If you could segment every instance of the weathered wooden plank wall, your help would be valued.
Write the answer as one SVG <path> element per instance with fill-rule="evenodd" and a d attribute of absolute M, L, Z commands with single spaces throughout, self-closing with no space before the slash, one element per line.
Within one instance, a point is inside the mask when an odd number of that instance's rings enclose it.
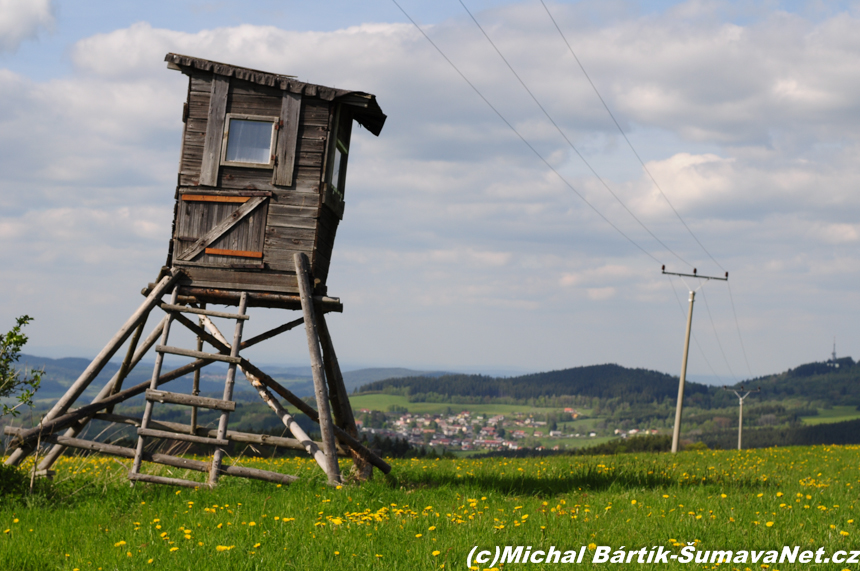
<path fill-rule="evenodd" d="M 268 203 L 210 245 L 209 249 L 262 252 L 262 260 L 203 253 L 191 262 L 173 260 L 187 269 L 194 286 L 297 293 L 293 255 L 302 252 L 310 258 L 314 281 L 324 286 L 328 273 L 338 216 L 322 205 L 324 170 L 328 136 L 331 131 L 332 103 L 313 97 L 299 97 L 280 90 L 231 78 L 229 92 L 223 105 L 223 112 L 266 116 L 289 121 L 291 116 L 299 119 L 295 129 L 284 128 L 279 131 L 278 153 L 292 153 L 295 162 L 290 166 L 280 164 L 273 169 L 260 169 L 221 165 L 216 169 L 217 177 L 213 186 L 202 186 L 211 167 L 207 159 L 212 133 L 209 123 L 213 93 L 220 97 L 218 88 L 213 89 L 212 73 L 191 70 L 186 121 L 179 175 L 179 193 L 201 193 L 263 191 L 271 193 Z M 195 238 L 234 213 L 242 203 L 187 202 L 180 200 L 177 210 L 177 221 L 173 251 L 180 252 L 190 244 L 189 238 Z M 264 272 L 246 269 L 264 263 Z M 223 123 L 215 127 L 223 130 Z"/>

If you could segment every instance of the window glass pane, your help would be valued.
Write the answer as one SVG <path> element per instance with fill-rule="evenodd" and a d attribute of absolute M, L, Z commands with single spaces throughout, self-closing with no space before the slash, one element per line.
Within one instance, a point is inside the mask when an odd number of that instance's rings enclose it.
<path fill-rule="evenodd" d="M 226 157 L 226 161 L 235 162 L 269 164 L 271 157 L 271 144 L 273 123 L 269 122 L 234 119 L 230 120 Z"/>
<path fill-rule="evenodd" d="M 341 191 L 340 175 L 342 162 L 343 162 L 343 155 L 339 146 L 336 146 L 334 155 L 333 166 L 331 181 L 332 186 L 337 190 Z"/>

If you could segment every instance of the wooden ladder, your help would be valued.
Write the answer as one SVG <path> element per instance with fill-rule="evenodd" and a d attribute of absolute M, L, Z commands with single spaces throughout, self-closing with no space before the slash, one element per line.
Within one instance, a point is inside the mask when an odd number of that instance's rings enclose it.
<path fill-rule="evenodd" d="M 227 435 L 227 426 L 230 412 L 235 411 L 235 403 L 232 399 L 236 370 L 241 360 L 239 356 L 244 322 L 250 318 L 246 315 L 247 293 L 241 294 L 237 313 L 233 314 L 186 306 L 176 305 L 179 285 L 173 288 L 170 304 L 162 304 L 162 308 L 168 311 L 168 318 L 162 331 L 161 344 L 156 346 L 156 358 L 149 389 L 145 393 L 146 402 L 141 424 L 137 431 L 138 439 L 133 464 L 128 476 L 132 483 L 139 481 L 196 488 L 205 486 L 214 487 L 222 471 L 222 464 L 228 442 Z M 143 460 L 151 455 L 144 453 L 147 438 L 168 439 L 212 446 L 214 450 L 207 483 L 146 474 L 140 471 Z M 223 398 L 217 399 L 157 390 L 157 382 L 161 373 L 165 353 L 228 363 Z M 183 349 L 167 345 L 170 327 L 177 313 L 186 313 L 231 319 L 236 321 L 230 355 Z M 150 428 L 155 403 L 168 403 L 194 407 L 195 412 L 198 407 L 221 411 L 216 437 L 196 435 Z M 194 415 L 190 431 L 195 432 Z"/>

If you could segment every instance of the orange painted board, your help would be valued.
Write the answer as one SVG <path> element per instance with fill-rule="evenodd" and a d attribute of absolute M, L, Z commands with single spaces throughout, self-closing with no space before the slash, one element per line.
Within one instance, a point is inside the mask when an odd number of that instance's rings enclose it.
<path fill-rule="evenodd" d="M 184 194 L 181 199 L 185 201 L 206 202 L 239 203 L 246 203 L 251 197 L 234 196 L 212 195 Z"/>
<path fill-rule="evenodd" d="M 204 253 L 214 255 L 229 256 L 253 258 L 262 258 L 264 253 L 260 252 L 250 251 L 233 250 L 210 248 L 206 248 Z"/>

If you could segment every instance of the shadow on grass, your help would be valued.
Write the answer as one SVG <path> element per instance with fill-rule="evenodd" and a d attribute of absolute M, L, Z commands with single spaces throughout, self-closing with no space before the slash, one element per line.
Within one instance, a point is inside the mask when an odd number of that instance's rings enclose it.
<path fill-rule="evenodd" d="M 592 469 L 564 475 L 508 475 L 480 473 L 472 475 L 444 473 L 402 474 L 388 480 L 391 485 L 409 488 L 433 488 L 438 487 L 461 488 L 475 488 L 517 496 L 549 496 L 574 492 L 614 491 L 652 489 L 658 490 L 669 489 L 709 487 L 716 489 L 763 489 L 771 484 L 754 478 L 728 478 L 719 476 L 703 481 L 684 481 L 668 475 L 636 470 L 621 470 L 603 471 Z"/>

